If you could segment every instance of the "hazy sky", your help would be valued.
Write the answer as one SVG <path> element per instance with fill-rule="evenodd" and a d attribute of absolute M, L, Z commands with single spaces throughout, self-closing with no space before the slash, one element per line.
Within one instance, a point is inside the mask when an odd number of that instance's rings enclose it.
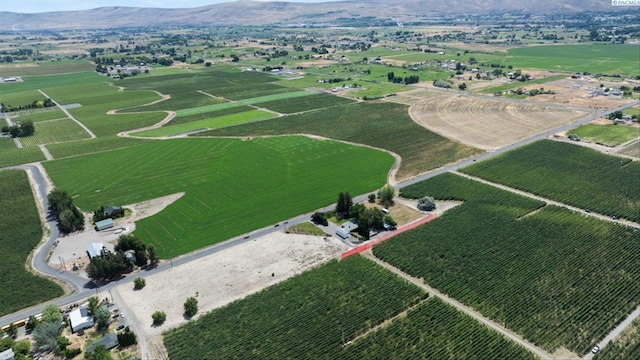
<path fill-rule="evenodd" d="M 108 6 L 152 7 L 165 8 L 185 8 L 196 7 L 225 2 L 230 2 L 234 0 L 21 0 L 0 0 L 0 11 L 27 13 L 89 9 Z M 329 0 L 283 0 L 291 2 L 321 2 Z M 258 1 L 270 1 L 268 0 L 255 0 Z"/>

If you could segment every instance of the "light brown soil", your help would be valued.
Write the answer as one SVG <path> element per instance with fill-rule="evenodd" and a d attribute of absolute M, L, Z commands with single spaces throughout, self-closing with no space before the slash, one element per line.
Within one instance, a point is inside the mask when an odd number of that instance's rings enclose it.
<path fill-rule="evenodd" d="M 134 291 L 132 284 L 122 285 L 111 291 L 117 292 L 116 298 L 121 296 L 126 306 L 119 305 L 121 310 L 126 308 L 127 314 L 146 333 L 146 337 L 154 336 L 169 328 L 177 326 L 187 321 L 183 315 L 183 304 L 188 297 L 196 297 L 198 301 L 198 316 L 284 280 L 305 270 L 339 256 L 347 247 L 332 237 L 324 237 L 287 234 L 278 232 L 175 267 L 166 271 L 146 277 L 146 285 L 142 290 Z M 167 315 L 167 320 L 161 327 L 151 327 L 152 323 L 151 314 L 158 310 L 163 310 Z"/>
<path fill-rule="evenodd" d="M 186 193 L 181 192 L 145 201 L 139 203 L 121 206 L 131 211 L 131 215 L 125 218 L 116 219 L 116 228 L 120 221 L 130 223 L 155 215 L 174 202 L 181 198 Z"/>
<path fill-rule="evenodd" d="M 481 96 L 450 94 L 439 94 L 430 96 L 411 106 L 409 112 L 414 121 L 428 129 L 446 137 L 454 139 L 466 144 L 483 149 L 491 149 L 505 146 L 516 142 L 521 139 L 573 121 L 586 115 L 586 113 L 575 110 L 564 109 L 560 107 L 506 99 L 497 99 Z"/>

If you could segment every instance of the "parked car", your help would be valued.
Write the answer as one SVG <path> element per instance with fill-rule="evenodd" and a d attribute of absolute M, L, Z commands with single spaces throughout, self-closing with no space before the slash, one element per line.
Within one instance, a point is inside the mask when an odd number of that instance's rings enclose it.
<path fill-rule="evenodd" d="M 596 345 L 596 346 L 593 347 L 591 351 L 594 354 L 598 353 L 600 349 L 600 347 Z"/>
<path fill-rule="evenodd" d="M 123 324 L 120 325 L 116 327 L 116 332 L 117 332 L 121 331 L 125 329 L 125 325 Z"/>

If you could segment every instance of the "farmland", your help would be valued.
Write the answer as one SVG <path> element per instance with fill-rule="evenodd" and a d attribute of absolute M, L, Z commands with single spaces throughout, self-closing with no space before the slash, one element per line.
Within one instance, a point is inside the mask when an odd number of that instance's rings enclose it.
<path fill-rule="evenodd" d="M 637 66 L 639 45 L 595 45 L 553 45 L 524 47 L 508 50 L 507 62 L 519 67 L 566 71 L 575 71 L 596 73 L 640 75 L 640 71 Z"/>
<path fill-rule="evenodd" d="M 235 139 L 180 139 L 149 143 L 124 149 L 43 163 L 56 186 L 68 190 L 75 196 L 74 202 L 84 210 L 91 210 L 108 203 L 131 204 L 183 191 L 187 194 L 160 213 L 137 223 L 136 234 L 146 242 L 155 244 L 158 254 L 164 258 L 180 255 L 327 205 L 334 202 L 336 189 L 358 194 L 380 188 L 386 181 L 386 175 L 395 160 L 390 155 L 374 150 L 328 141 L 320 141 L 299 137 L 281 137 L 246 141 Z M 334 161 L 345 156 L 354 158 L 349 163 Z"/>
<path fill-rule="evenodd" d="M 410 109 L 411 117 L 418 123 L 430 130 L 469 145 L 484 149 L 492 149 L 510 144 L 536 133 L 540 133 L 566 123 L 572 119 L 581 117 L 586 113 L 550 106 L 503 99 L 493 99 L 476 96 L 463 96 L 444 94 L 434 94 L 413 105 Z"/>
<path fill-rule="evenodd" d="M 45 160 L 45 156 L 38 147 L 20 148 L 15 148 L 15 144 L 12 149 L 3 149 L 0 153 L 0 168 L 34 162 L 43 161 Z M 9 146 L 7 142 L 5 142 L 5 146 Z M 12 142 L 14 140 L 9 140 Z"/>
<path fill-rule="evenodd" d="M 185 92 L 183 93 L 171 94 L 170 99 L 162 101 L 152 105 L 136 107 L 126 109 L 126 112 L 159 111 L 178 110 L 188 108 L 204 106 L 222 103 L 224 101 L 196 92 Z"/>
<path fill-rule="evenodd" d="M 437 298 L 433 298 L 426 301 L 414 309 L 409 310 L 407 316 L 395 320 L 389 325 L 357 341 L 348 347 L 346 353 L 342 358 L 351 359 L 467 359 L 537 359 L 534 355 L 515 344 L 507 340 L 501 335 L 488 329 L 471 318 L 457 311 Z"/>
<path fill-rule="evenodd" d="M 499 92 L 503 92 L 512 89 L 519 88 L 527 88 L 529 89 L 534 88 L 530 85 L 538 84 L 542 84 L 559 80 L 567 78 L 567 75 L 554 75 L 550 76 L 525 82 L 526 83 L 515 81 L 511 82 L 502 85 L 484 88 L 479 92 L 489 94 Z"/>
<path fill-rule="evenodd" d="M 615 146 L 619 145 L 640 136 L 638 128 L 628 126 L 614 125 L 606 125 L 586 124 L 570 131 L 570 133 L 578 135 L 583 141 L 599 142 Z"/>
<path fill-rule="evenodd" d="M 450 210 L 446 214 L 426 225 L 399 235 L 373 248 L 376 256 L 471 307 L 550 352 L 562 347 L 583 355 L 636 305 L 640 295 L 640 264 L 634 250 L 640 238 L 639 231 L 553 206 L 541 207 L 543 203 L 451 174 L 445 174 L 402 189 L 401 196 L 417 198 L 427 195 L 440 199 L 452 199 L 464 201 L 462 205 Z"/>
<path fill-rule="evenodd" d="M 37 244 L 41 241 L 43 233 L 36 204 L 25 172 L 20 170 L 0 171 L 0 207 L 3 211 L 3 220 L 0 224 L 0 252 L 3 260 L 0 264 L 2 295 L 0 299 L 0 316 L 37 304 L 62 295 L 63 291 L 61 287 L 50 281 L 34 275 L 26 269 L 25 264 L 29 255 Z"/>
<path fill-rule="evenodd" d="M 165 342 L 170 358 L 183 359 L 198 357 L 205 358 L 280 359 L 292 358 L 303 359 L 339 359 L 344 351 L 341 345 L 342 330 L 345 341 L 349 341 L 372 327 L 397 314 L 426 297 L 420 289 L 405 282 L 386 270 L 358 255 L 342 261 L 333 261 L 219 309 L 213 311 L 192 322 L 166 333 Z"/>
<path fill-rule="evenodd" d="M 89 61 L 83 60 L 78 61 L 73 61 L 57 62 L 37 64 L 33 63 L 26 67 L 24 64 L 8 65 L 4 65 L 0 66 L 0 72 L 1 76 L 9 77 L 10 76 L 31 76 L 54 75 L 73 73 L 85 72 L 94 70 L 95 68 Z"/>
<path fill-rule="evenodd" d="M 460 170 L 466 173 L 578 207 L 591 210 L 601 214 L 622 218 L 640 222 L 640 162 L 632 162 L 628 159 L 603 154 L 597 151 L 567 143 L 543 140 L 512 151 L 490 160 L 478 163 Z"/>
<path fill-rule="evenodd" d="M 392 151 L 402 157 L 402 163 L 396 177 L 403 179 L 469 156 L 479 152 L 478 150 L 452 141 L 427 130 L 413 122 L 408 115 L 406 106 L 388 103 L 356 103 L 327 108 L 322 110 L 220 129 L 198 134 L 198 136 L 248 136 L 294 134 L 313 134 L 335 139 L 359 143 Z"/>
<path fill-rule="evenodd" d="M 92 72 L 79 72 L 79 73 L 59 75 L 41 76 L 25 77 L 23 82 L 4 84 L 0 84 L 0 97 L 11 93 L 55 87 L 76 86 L 74 85 L 88 84 L 105 83 L 105 78 L 104 77 Z"/>
<path fill-rule="evenodd" d="M 35 111 L 22 111 L 18 113 L 10 114 L 11 117 L 16 119 L 20 121 L 27 120 L 31 121 L 35 123 L 40 121 L 53 120 L 67 118 L 66 114 L 62 110 L 55 108 L 48 108 L 50 109 Z"/>
<path fill-rule="evenodd" d="M 114 136 L 109 136 L 92 139 L 47 145 L 47 148 L 53 156 L 55 158 L 62 158 L 81 155 L 113 150 L 134 146 L 149 142 L 150 140 L 130 138 L 126 138 Z"/>
<path fill-rule="evenodd" d="M 35 132 L 33 136 L 21 138 L 22 144 L 27 147 L 45 144 L 57 143 L 76 140 L 86 139 L 90 137 L 90 136 L 82 127 L 72 120 L 67 118 L 65 118 L 58 120 L 54 120 L 42 121 L 35 124 Z"/>
<path fill-rule="evenodd" d="M 593 359 L 600 360 L 634 359 L 640 358 L 640 319 L 636 319 L 629 328 L 628 328 L 617 338 L 613 342 L 609 344 L 598 354 Z"/>
<path fill-rule="evenodd" d="M 174 125 L 165 126 L 155 129 L 133 133 L 134 136 L 151 137 L 159 137 L 173 135 L 201 129 L 213 129 L 236 125 L 248 122 L 257 121 L 275 117 L 274 113 L 258 110 L 251 110 L 249 111 L 216 117 Z"/>
<path fill-rule="evenodd" d="M 163 126 L 171 126 L 190 122 L 194 121 L 205 120 L 212 118 L 235 114 L 252 110 L 254 108 L 247 106 L 237 106 L 239 107 L 234 107 L 195 114 L 191 115 L 178 116 Z"/>
<path fill-rule="evenodd" d="M 315 95 L 290 99 L 289 98 L 261 103 L 260 106 L 279 113 L 289 114 L 334 106 L 351 103 L 354 102 L 351 100 L 327 94 L 320 93 Z"/>

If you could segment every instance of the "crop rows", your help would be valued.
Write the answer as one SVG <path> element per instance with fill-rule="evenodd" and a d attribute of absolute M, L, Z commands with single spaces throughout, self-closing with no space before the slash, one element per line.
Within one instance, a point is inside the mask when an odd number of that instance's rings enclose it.
<path fill-rule="evenodd" d="M 413 122 L 407 113 L 407 106 L 387 103 L 355 103 L 327 108 L 323 110 L 220 129 L 198 134 L 204 136 L 247 136 L 297 134 L 311 134 L 364 144 L 394 152 L 402 157 L 402 163 L 397 174 L 398 178 L 403 178 L 432 169 L 468 156 L 479 150 L 459 144 L 427 130 Z"/>
<path fill-rule="evenodd" d="M 260 97 L 268 95 L 281 94 L 298 91 L 297 90 L 281 86 L 271 83 L 250 83 L 239 79 L 239 81 L 226 84 L 216 84 L 216 88 L 207 88 L 206 92 L 232 100 L 240 100 Z"/>
<path fill-rule="evenodd" d="M 211 89 L 212 84 L 216 84 L 216 88 L 221 88 L 243 84 L 246 88 L 250 88 L 258 84 L 272 82 L 278 79 L 265 74 L 256 72 L 236 73 L 231 73 L 219 71 L 202 71 L 198 72 L 184 73 L 150 77 L 137 77 L 124 79 L 117 84 L 133 90 L 155 90 L 165 94 L 169 94 L 189 92 L 200 90 Z"/>
<path fill-rule="evenodd" d="M 386 174 L 393 163 L 393 157 L 375 150 L 333 142 L 316 141 L 302 137 L 280 137 L 246 141 L 234 139 L 180 139 L 149 143 L 128 148 L 45 163 L 44 165 L 56 186 L 72 190 L 75 203 L 83 209 L 93 209 L 108 203 L 125 205 L 185 191 L 185 196 L 155 216 L 141 220 L 137 225 L 136 234 L 146 242 L 154 243 L 159 255 L 164 258 L 179 255 L 327 205 L 335 201 L 335 188 L 357 194 L 373 190 L 385 184 Z M 358 160 L 336 163 L 335 159 L 348 157 Z"/>
<path fill-rule="evenodd" d="M 464 359 L 468 360 L 479 359 L 535 359 L 536 357 L 518 345 L 506 339 L 500 334 L 479 323 L 474 319 L 458 311 L 435 297 L 426 301 L 415 309 L 409 310 L 407 316 L 396 319 L 389 325 L 357 341 L 349 347 L 342 358 L 351 359 L 452 359 Z"/>
<path fill-rule="evenodd" d="M 142 144 L 153 140 L 138 139 L 113 136 L 108 136 L 91 139 L 48 145 L 46 146 L 49 151 L 56 159 L 74 156 L 101 152 L 119 149 Z"/>
<path fill-rule="evenodd" d="M 348 99 L 322 93 L 319 94 L 310 96 L 288 99 L 290 98 L 262 103 L 261 102 L 260 106 L 280 113 L 289 114 L 340 105 L 354 102 Z"/>
<path fill-rule="evenodd" d="M 480 162 L 460 170 L 466 173 L 578 207 L 599 213 L 640 222 L 640 162 L 631 162 L 629 159 L 607 155 L 591 149 L 566 143 L 548 140 L 543 140 L 504 154 L 491 160 Z"/>
<path fill-rule="evenodd" d="M 85 139 L 89 138 L 90 136 L 84 129 L 71 119 L 65 118 L 65 119 L 35 123 L 35 131 L 34 135 L 20 139 L 24 146 L 36 146 L 44 144 L 67 142 L 70 141 Z"/>
<path fill-rule="evenodd" d="M 7 148 L 0 150 L 0 168 L 12 166 L 34 162 L 43 161 L 45 160 L 45 157 L 41 150 L 37 147 L 21 148 L 19 149 L 15 147 L 11 149 Z M 12 138 L 8 140 L 13 141 Z"/>
<path fill-rule="evenodd" d="M 400 195 L 415 198 L 427 195 L 442 199 L 457 199 L 465 202 L 429 224 L 402 234 L 374 248 L 374 254 L 415 277 L 422 278 L 430 285 L 478 310 L 485 315 L 551 352 L 562 346 L 579 353 L 585 353 L 633 308 L 640 300 L 640 263 L 637 246 L 640 241 L 640 231 L 561 208 L 550 206 L 535 211 L 542 203 L 451 174 L 445 174 L 404 189 Z"/>
<path fill-rule="evenodd" d="M 631 359 L 640 359 L 640 319 L 636 319 L 630 327 L 629 327 L 612 342 L 607 345 L 603 350 L 594 357 L 595 360 L 608 360 Z"/>
<path fill-rule="evenodd" d="M 372 327 L 401 312 L 427 296 L 424 292 L 370 261 L 359 256 L 355 256 L 341 261 L 334 261 L 273 286 L 253 295 L 211 312 L 194 321 L 166 333 L 165 343 L 171 359 L 294 359 L 337 359 L 344 353 L 342 346 L 342 331 L 347 342 Z"/>
<path fill-rule="evenodd" d="M 238 106 L 229 108 L 207 112 L 197 113 L 197 114 L 181 116 L 177 116 L 164 126 L 169 126 L 191 122 L 196 121 L 208 119 L 222 116 L 235 114 L 248 111 L 254 109 L 247 106 Z"/>
<path fill-rule="evenodd" d="M 2 296 L 0 296 L 0 317 L 32 305 L 38 304 L 63 294 L 62 288 L 53 282 L 34 275 L 27 271 L 25 264 L 29 255 L 42 238 L 42 227 L 32 192 L 25 172 L 20 170 L 13 171 L 0 171 L 0 208 L 3 212 L 3 219 L 0 223 L 0 252 L 2 256 L 0 263 L 0 286 L 2 290 Z"/>
<path fill-rule="evenodd" d="M 129 108 L 124 110 L 125 113 L 132 112 L 163 111 L 173 111 L 183 109 L 222 103 L 222 100 L 197 92 L 192 92 L 174 93 L 176 92 L 170 94 L 170 98 L 152 105 Z"/>

